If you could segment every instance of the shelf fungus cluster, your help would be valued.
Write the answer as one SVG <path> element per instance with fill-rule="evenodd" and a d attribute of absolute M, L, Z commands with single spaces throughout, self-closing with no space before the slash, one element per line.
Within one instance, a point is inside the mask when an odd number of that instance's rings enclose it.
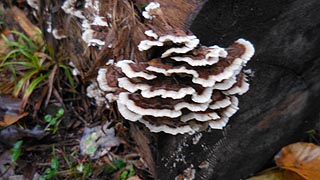
<path fill-rule="evenodd" d="M 225 126 L 229 119 L 238 109 L 238 100 L 236 95 L 241 95 L 250 89 L 246 77 L 242 69 L 254 54 L 254 49 L 251 43 L 243 39 L 240 39 L 226 49 L 216 46 L 207 47 L 199 45 L 199 41 L 196 36 L 175 32 L 160 36 L 151 31 L 145 32 L 149 39 L 141 41 L 138 47 L 139 51 L 157 51 L 156 56 L 145 62 L 131 60 L 109 61 L 107 67 L 100 69 L 97 80 L 101 89 L 106 92 L 106 97 L 109 103 L 115 102 L 122 116 L 128 120 L 141 122 L 153 132 L 164 132 L 172 134 L 185 133 L 193 133 L 209 126 L 215 129 L 220 129 Z"/>
<path fill-rule="evenodd" d="M 196 36 L 181 30 L 171 29 L 164 33 L 163 31 L 156 32 L 152 29 L 145 31 L 145 39 L 141 40 L 137 48 L 142 53 L 146 55 L 146 60 L 140 59 L 113 60 L 109 60 L 105 66 L 99 70 L 97 79 L 100 89 L 105 92 L 105 96 L 108 103 L 115 103 L 121 115 L 127 120 L 142 123 L 152 132 L 163 132 L 171 134 L 187 133 L 191 134 L 209 127 L 215 129 L 222 129 L 227 123 L 229 119 L 238 109 L 238 100 L 237 95 L 241 95 L 248 91 L 249 87 L 246 76 L 242 69 L 254 54 L 254 47 L 250 42 L 240 38 L 227 48 L 222 48 L 216 45 L 208 47 L 199 44 L 199 40 Z M 153 8 L 145 9 L 150 11 L 142 14 L 151 21 L 157 16 L 153 13 L 158 6 L 156 3 Z"/>
<path fill-rule="evenodd" d="M 61 7 L 67 15 L 68 14 L 69 14 L 82 20 L 81 24 L 82 28 L 82 40 L 89 46 L 95 46 L 101 48 L 105 45 L 105 41 L 104 40 L 106 36 L 108 29 L 110 28 L 110 24 L 108 24 L 108 19 L 112 17 L 109 13 L 107 18 L 100 15 L 101 14 L 100 9 L 100 1 L 98 0 L 86 0 L 82 3 L 84 3 L 84 8 L 77 8 L 77 5 L 78 1 L 76 0 L 66 0 Z M 57 39 L 61 39 L 61 34 L 59 37 L 57 34 L 57 30 L 54 29 L 52 32 L 55 38 Z M 67 36 L 63 36 L 64 39 Z M 111 47 L 111 44 L 107 45 Z"/>

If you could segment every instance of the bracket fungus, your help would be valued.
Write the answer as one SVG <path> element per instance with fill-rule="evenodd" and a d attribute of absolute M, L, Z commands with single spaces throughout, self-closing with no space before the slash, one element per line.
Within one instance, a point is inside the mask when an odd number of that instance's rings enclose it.
<path fill-rule="evenodd" d="M 187 133 L 191 134 L 209 127 L 215 129 L 222 129 L 227 123 L 230 117 L 238 111 L 238 100 L 237 95 L 241 95 L 248 91 L 249 87 L 246 75 L 242 70 L 254 53 L 254 47 L 250 42 L 240 38 L 227 48 L 222 48 L 216 45 L 208 47 L 201 45 L 199 40 L 195 35 L 180 28 L 172 28 L 165 21 L 163 26 L 155 27 L 156 21 L 164 21 L 159 3 L 150 4 L 145 9 L 143 15 L 150 24 L 145 26 L 144 34 L 139 35 L 145 37 L 136 44 L 137 53 L 144 54 L 146 58 L 137 59 L 109 60 L 105 67 L 100 68 L 97 79 L 100 89 L 105 92 L 105 96 L 108 104 L 116 104 L 120 113 L 126 120 L 143 123 L 151 132 L 163 132 L 171 134 Z"/>
<path fill-rule="evenodd" d="M 69 14 L 78 18 L 82 20 L 81 27 L 82 25 L 82 40 L 89 46 L 96 46 L 100 48 L 105 45 L 105 41 L 104 40 L 107 33 L 108 29 L 110 26 L 108 23 L 108 19 L 109 17 L 106 18 L 100 15 L 101 14 L 100 9 L 100 4 L 99 0 L 85 0 L 84 3 L 84 9 L 80 10 L 77 8 L 77 1 L 75 0 L 66 0 L 63 4 L 61 8 L 63 9 L 66 14 Z M 109 47 L 112 44 L 108 44 Z M 109 16 L 111 16 L 110 13 Z"/>

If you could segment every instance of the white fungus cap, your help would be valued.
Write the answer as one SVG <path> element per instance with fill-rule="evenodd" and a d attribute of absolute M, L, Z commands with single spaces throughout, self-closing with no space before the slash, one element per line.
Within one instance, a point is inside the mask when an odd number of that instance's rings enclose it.
<path fill-rule="evenodd" d="M 130 93 L 123 92 L 119 94 L 118 104 L 119 103 L 125 104 L 126 107 L 131 111 L 138 114 L 143 115 L 148 115 L 156 117 L 168 117 L 175 118 L 181 116 L 182 112 L 178 110 L 164 109 L 157 109 L 143 108 L 136 105 L 135 102 L 128 98 L 128 94 Z"/>
<path fill-rule="evenodd" d="M 37 10 L 39 10 L 39 5 L 40 1 L 38 0 L 27 0 L 28 5 L 33 8 Z"/>
<path fill-rule="evenodd" d="M 142 72 L 137 72 L 132 69 L 129 64 L 134 64 L 136 63 L 131 60 L 120 60 L 122 61 L 118 61 L 116 64 L 117 67 L 121 68 L 122 71 L 127 77 L 132 78 L 140 77 L 145 79 L 150 80 L 156 78 L 156 76 L 151 74 L 146 73 L 141 71 Z"/>
<path fill-rule="evenodd" d="M 209 108 L 214 110 L 217 109 L 225 108 L 231 105 L 231 101 L 229 97 L 225 97 L 227 98 L 218 101 L 212 102 L 209 107 Z"/>
<path fill-rule="evenodd" d="M 229 118 L 224 117 L 220 118 L 222 119 L 209 121 L 209 124 L 210 128 L 215 129 L 223 129 L 223 127 L 225 127 L 228 122 Z"/>
<path fill-rule="evenodd" d="M 102 105 L 106 104 L 106 100 L 104 96 L 104 92 L 102 91 L 98 88 L 98 84 L 96 82 L 92 82 L 87 88 L 86 91 L 86 95 L 90 98 L 94 98 L 95 100 L 96 105 L 99 106 L 104 106 Z"/>
<path fill-rule="evenodd" d="M 173 74 L 189 74 L 196 78 L 199 77 L 199 73 L 198 75 L 197 71 L 190 69 L 185 68 L 187 67 L 182 66 L 177 68 L 167 69 L 157 67 L 153 66 L 148 66 L 146 69 L 153 72 L 164 74 L 166 76 L 171 76 Z"/>
<path fill-rule="evenodd" d="M 60 40 L 66 38 L 67 38 L 67 36 L 63 34 L 60 34 L 58 30 L 55 28 L 52 30 L 52 34 L 55 39 Z"/>
<path fill-rule="evenodd" d="M 154 38 L 154 39 L 158 39 L 158 35 L 152 30 L 146 30 L 144 33 L 148 36 Z"/>
<path fill-rule="evenodd" d="M 161 46 L 165 45 L 161 42 L 157 41 L 144 40 L 140 42 L 138 46 L 139 51 L 145 51 L 153 47 L 154 46 Z"/>
<path fill-rule="evenodd" d="M 118 95 L 116 95 L 112 93 L 106 93 L 105 97 L 107 100 L 107 102 L 111 103 L 112 102 L 116 102 L 114 101 L 118 100 Z"/>
<path fill-rule="evenodd" d="M 228 79 L 224 79 L 223 81 L 219 82 L 218 82 L 214 85 L 214 89 L 221 90 L 227 90 L 231 88 L 237 81 L 235 74 L 234 76 L 233 76 Z"/>
<path fill-rule="evenodd" d="M 108 80 L 106 78 L 107 69 L 105 68 L 100 68 L 98 72 L 97 80 L 99 85 L 100 89 L 104 91 L 116 91 L 117 88 L 113 87 L 110 87 L 108 84 Z"/>
<path fill-rule="evenodd" d="M 187 125 L 179 127 L 175 127 L 173 128 L 166 125 L 160 125 L 158 126 L 150 124 L 148 121 L 142 119 L 138 121 L 142 123 L 152 132 L 158 133 L 159 132 L 163 132 L 174 135 L 181 134 L 189 133 L 190 134 L 194 134 L 197 130 L 198 129 L 193 129 L 191 126 Z"/>
<path fill-rule="evenodd" d="M 145 7 L 145 11 L 142 12 L 143 17 L 150 20 L 156 16 L 152 16 L 152 14 L 150 14 L 150 11 L 154 9 L 160 8 L 160 4 L 156 2 L 152 2 L 150 3 Z"/>
<path fill-rule="evenodd" d="M 61 7 L 65 12 L 65 13 L 76 16 L 77 17 L 83 19 L 85 18 L 82 13 L 82 11 L 78 10 L 75 9 L 75 3 L 78 1 L 76 0 L 66 0 Z"/>
<path fill-rule="evenodd" d="M 202 85 L 204 87 L 210 87 L 214 86 L 216 82 L 219 82 L 225 79 L 227 79 L 233 76 L 235 72 L 242 68 L 242 66 L 243 60 L 239 58 L 236 58 L 231 65 L 225 68 L 223 72 L 216 75 L 210 75 L 208 79 L 198 78 L 193 78 L 192 80 L 194 83 Z"/>
<path fill-rule="evenodd" d="M 255 51 L 255 50 L 251 42 L 248 41 L 241 38 L 239 39 L 234 43 L 238 43 L 244 46 L 246 50 L 244 54 L 241 55 L 241 57 L 244 61 L 245 59 L 245 63 L 250 60 L 253 55 L 254 55 Z"/>
<path fill-rule="evenodd" d="M 147 84 L 143 84 L 139 83 L 135 84 L 131 82 L 130 81 L 128 78 L 124 77 L 118 79 L 119 87 L 123 88 L 127 90 L 132 93 L 137 92 L 135 91 L 141 90 L 141 95 L 146 98 L 150 98 L 158 96 L 160 96 L 163 98 L 181 99 L 187 95 L 190 95 L 195 93 L 195 90 L 191 87 L 181 88 L 177 91 L 166 90 L 164 89 L 151 90 L 152 88 L 153 87 Z"/>
<path fill-rule="evenodd" d="M 189 47 L 183 46 L 185 47 L 175 48 L 171 48 L 165 51 L 161 56 L 161 58 L 164 58 L 169 56 L 174 53 L 181 54 L 187 53 L 188 52 L 194 49 Z"/>
<path fill-rule="evenodd" d="M 183 102 L 176 104 L 174 107 L 174 109 L 178 111 L 179 110 L 183 109 L 184 108 L 189 109 L 189 110 L 194 112 L 199 111 L 206 111 L 204 110 L 208 109 L 209 105 L 210 102 L 204 103 L 194 103 Z"/>
<path fill-rule="evenodd" d="M 234 94 L 242 95 L 248 91 L 249 89 L 249 85 L 250 87 L 249 83 L 247 83 L 246 75 L 241 76 L 244 77 L 240 79 L 241 83 L 241 86 L 238 86 L 236 85 L 225 91 L 223 91 L 224 94 L 229 95 L 236 95 Z"/>
<path fill-rule="evenodd" d="M 117 101 L 117 103 L 118 109 L 120 113 L 124 118 L 134 122 L 140 120 L 142 117 L 142 115 L 140 115 L 131 111 L 127 108 L 125 104 L 120 103 L 120 101 Z"/>
<path fill-rule="evenodd" d="M 192 94 L 192 101 L 196 102 L 197 103 L 204 103 L 211 102 L 211 98 L 213 91 L 214 88 L 212 87 L 208 87 L 200 94 L 196 93 Z"/>
<path fill-rule="evenodd" d="M 226 50 L 217 46 L 212 46 L 208 48 L 210 49 L 205 50 L 208 52 L 204 55 L 206 56 L 202 59 L 197 59 L 197 60 L 190 58 L 192 57 L 184 56 L 176 56 L 170 58 L 176 61 L 181 61 L 186 62 L 192 66 L 203 66 L 212 65 L 218 62 L 220 57 L 223 58 L 227 57 L 228 54 Z"/>
<path fill-rule="evenodd" d="M 101 16 L 95 15 L 94 18 L 93 23 L 92 21 L 91 25 L 102 26 L 109 27 L 108 23 L 104 20 L 105 18 Z"/>
<path fill-rule="evenodd" d="M 169 57 L 172 59 L 176 61 L 185 62 L 186 62 L 192 66 L 201 66 L 212 65 L 218 62 L 219 60 L 219 58 L 212 58 L 206 59 L 206 58 L 199 60 L 195 60 L 189 57 L 183 57 L 175 56 L 173 57 Z"/>
<path fill-rule="evenodd" d="M 226 50 L 225 49 L 220 47 L 216 45 L 212 46 L 209 47 L 209 52 L 205 55 L 207 59 L 217 57 L 221 57 L 226 58 L 228 54 Z"/>
<path fill-rule="evenodd" d="M 195 40 L 197 41 L 194 41 L 199 43 L 198 39 L 199 40 L 196 36 L 192 35 L 188 36 L 181 36 L 169 35 L 166 35 L 159 37 L 159 41 L 161 42 L 165 42 L 170 41 L 176 44 L 185 44 L 190 42 L 191 41 Z M 193 44 L 192 42 L 191 44 Z"/>
<path fill-rule="evenodd" d="M 196 121 L 204 122 L 208 121 L 215 120 L 219 119 L 220 117 L 216 112 L 202 113 L 193 112 L 186 115 L 183 115 L 181 118 L 182 123 L 183 122 L 186 122 L 192 120 L 198 120 Z"/>
<path fill-rule="evenodd" d="M 222 113 L 224 117 L 228 117 L 228 118 L 232 116 L 239 110 L 238 105 L 239 102 L 237 97 L 233 96 L 231 96 L 230 99 L 231 100 L 231 104 L 223 111 L 222 112 Z"/>

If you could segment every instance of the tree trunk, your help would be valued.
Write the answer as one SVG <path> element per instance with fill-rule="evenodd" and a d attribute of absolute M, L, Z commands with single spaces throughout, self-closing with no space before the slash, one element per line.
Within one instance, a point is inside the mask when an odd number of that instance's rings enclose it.
<path fill-rule="evenodd" d="M 255 45 L 256 53 L 247 66 L 254 72 L 254 76 L 250 80 L 250 91 L 239 98 L 240 110 L 232 117 L 224 131 L 213 131 L 202 133 L 202 137 L 198 143 L 192 143 L 196 136 L 182 135 L 174 136 L 163 134 L 158 136 L 157 166 L 159 179 L 173 179 L 184 170 L 189 167 L 196 170 L 196 179 L 235 179 L 246 178 L 267 166 L 275 154 L 284 146 L 290 143 L 301 139 L 307 130 L 314 128 L 319 119 L 320 85 L 320 14 L 318 10 L 320 2 L 316 0 L 254 1 L 213 0 L 207 2 L 191 25 L 192 32 L 198 36 L 203 44 L 208 45 L 216 44 L 226 46 L 240 37 L 250 40 Z M 198 168 L 205 163 L 209 163 L 207 168 Z"/>

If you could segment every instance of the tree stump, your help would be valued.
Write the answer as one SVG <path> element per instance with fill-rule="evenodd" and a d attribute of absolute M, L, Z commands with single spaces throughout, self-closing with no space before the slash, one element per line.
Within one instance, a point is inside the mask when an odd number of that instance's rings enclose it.
<path fill-rule="evenodd" d="M 298 140 L 304 135 L 306 130 L 312 129 L 319 121 L 320 103 L 320 14 L 318 10 L 320 2 L 316 0 L 254 1 L 213 0 L 206 3 L 191 25 L 192 32 L 200 38 L 202 43 L 206 45 L 215 44 L 225 46 L 240 37 L 248 39 L 255 45 L 256 53 L 247 66 L 253 71 L 255 76 L 250 79 L 250 91 L 240 98 L 240 110 L 231 119 L 223 131 L 214 130 L 194 135 L 183 135 L 173 136 L 161 133 L 158 138 L 156 157 L 157 174 L 159 179 L 173 179 L 187 168 L 192 168 L 196 170 L 196 179 L 235 179 L 246 178 L 264 168 L 271 160 L 281 147 Z M 192 142 L 201 136 L 199 143 Z"/>
<path fill-rule="evenodd" d="M 190 168 L 195 170 L 195 179 L 199 180 L 214 179 L 235 179 L 246 178 L 264 168 L 282 147 L 301 138 L 306 130 L 315 127 L 319 120 L 320 100 L 320 43 L 320 13 L 318 9 L 320 1 L 316 0 L 253 1 L 247 0 L 237 1 L 233 0 L 187 1 L 180 1 L 158 0 L 163 6 L 166 14 L 171 13 L 175 14 L 174 22 L 185 19 L 192 32 L 200 38 L 202 45 L 217 45 L 225 47 L 241 37 L 251 41 L 255 45 L 256 53 L 247 66 L 254 72 L 254 77 L 250 78 L 250 90 L 239 99 L 240 109 L 223 130 L 213 130 L 192 135 L 180 135 L 174 136 L 162 133 L 156 134 L 153 150 L 154 162 L 149 154 L 145 155 L 147 164 L 155 164 L 156 168 L 151 167 L 151 171 L 158 175 L 157 179 L 174 179 L 185 170 Z M 81 40 L 81 29 L 79 29 L 79 21 L 65 18 L 70 27 L 67 31 L 76 36 L 70 36 L 70 41 L 67 40 L 71 58 L 79 60 L 74 63 L 78 68 L 89 73 L 80 76 L 85 80 L 95 76 L 98 68 L 105 63 L 105 59 L 116 56 L 106 53 L 107 47 L 90 55 L 95 62 L 87 61 L 83 56 L 83 51 L 88 48 Z M 140 11 L 145 4 L 150 2 L 145 0 L 132 1 Z M 63 4 L 62 0 L 51 2 L 52 9 Z M 142 149 L 148 149 L 146 140 L 140 140 Z M 110 5 L 114 1 L 101 1 L 101 6 Z M 115 1 L 118 5 L 127 1 Z M 80 68 L 87 64 L 83 62 L 89 62 L 88 67 Z M 107 16 L 107 11 L 100 14 Z M 165 5 L 172 4 L 171 9 Z M 177 25 L 185 26 L 183 22 Z M 111 32 L 110 36 L 113 41 L 113 36 Z M 120 56 L 125 54 L 119 51 Z M 122 6 L 123 11 L 128 10 Z M 126 38 L 123 43 L 128 43 Z M 109 35 L 106 31 L 101 32 Z M 181 3 L 184 3 L 183 10 Z M 134 17 L 139 19 L 139 15 Z M 127 28 L 127 24 L 122 25 Z M 199 14 L 195 16 L 199 10 Z"/>

